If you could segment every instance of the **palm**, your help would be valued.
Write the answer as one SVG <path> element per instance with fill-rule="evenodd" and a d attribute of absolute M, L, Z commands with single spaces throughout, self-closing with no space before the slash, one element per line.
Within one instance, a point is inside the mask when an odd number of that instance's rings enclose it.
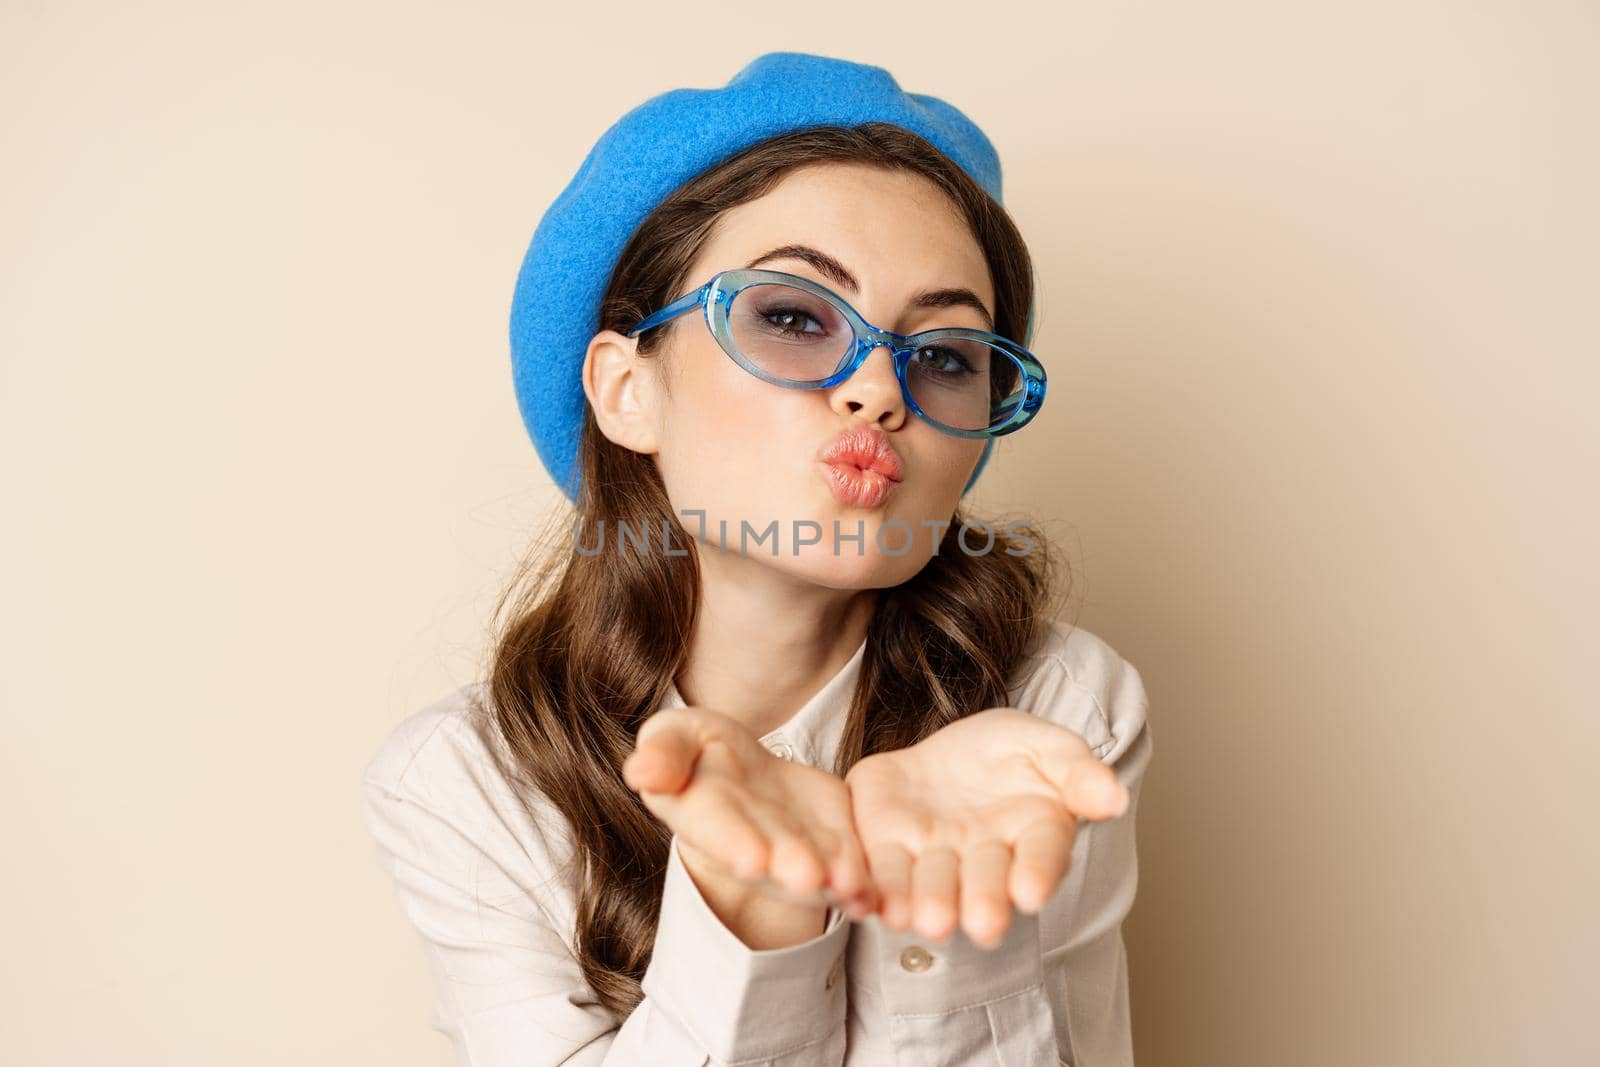
<path fill-rule="evenodd" d="M 869 888 L 865 865 L 852 824 L 849 791 L 843 780 L 818 769 L 772 756 L 736 719 L 703 707 L 662 710 L 647 720 L 624 767 L 625 781 L 638 791 L 644 805 L 678 836 L 681 845 L 710 859 L 713 864 L 783 898 L 802 903 L 859 903 Z"/>
<path fill-rule="evenodd" d="M 855 826 L 881 896 L 883 921 L 899 930 L 914 923 L 923 935 L 942 940 L 959 919 L 975 941 L 992 944 L 1002 935 L 1014 906 L 1037 912 L 1066 874 L 1078 818 L 1102 819 L 1120 814 L 1125 792 L 1109 768 L 1097 761 L 1080 735 L 1017 708 L 991 708 L 951 723 L 914 746 L 861 759 L 847 775 Z"/>

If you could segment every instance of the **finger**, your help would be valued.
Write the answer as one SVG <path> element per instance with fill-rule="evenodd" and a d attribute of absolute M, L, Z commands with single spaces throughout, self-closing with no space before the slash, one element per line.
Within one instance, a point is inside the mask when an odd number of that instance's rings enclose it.
<path fill-rule="evenodd" d="M 1011 848 L 999 838 L 989 838 L 977 842 L 962 851 L 960 858 L 959 904 L 962 926 L 973 942 L 983 947 L 991 947 L 999 943 L 1010 921 L 1012 908 L 1007 883 L 1013 860 Z"/>
<path fill-rule="evenodd" d="M 1076 819 L 1057 820 L 1045 818 L 1035 821 L 1019 833 L 1014 844 L 1009 896 L 1019 910 L 1030 915 L 1040 911 L 1068 870 L 1071 850 L 1076 836 Z"/>
<path fill-rule="evenodd" d="M 1130 798 L 1127 789 L 1120 782 L 1112 768 L 1090 755 L 1043 761 L 1043 768 L 1064 803 L 1072 813 L 1082 818 L 1098 821 L 1117 817 L 1125 812 Z"/>
<path fill-rule="evenodd" d="M 827 871 L 823 857 L 804 823 L 793 813 L 783 806 L 752 795 L 746 798 L 745 810 L 768 840 L 770 849 L 769 861 L 763 874 L 791 893 L 806 897 L 815 896 L 826 881 Z"/>
<path fill-rule="evenodd" d="M 880 894 L 870 872 L 865 853 L 859 838 L 852 827 L 841 836 L 841 846 L 843 873 L 841 877 L 840 890 L 847 895 L 847 911 L 852 918 L 861 919 L 876 912 L 880 905 Z"/>
<path fill-rule="evenodd" d="M 700 753 L 700 743 L 687 721 L 674 717 L 658 720 L 659 714 L 646 720 L 639 732 L 634 749 L 625 759 L 621 768 L 624 782 L 637 793 L 646 791 L 670 794 L 680 792 L 690 781 L 695 762 Z"/>
<path fill-rule="evenodd" d="M 709 783 L 688 793 L 666 820 L 680 837 L 729 871 L 743 878 L 757 878 L 767 870 L 771 848 L 768 837 L 758 820 L 753 819 L 733 789 Z"/>
<path fill-rule="evenodd" d="M 912 857 L 906 849 L 892 842 L 873 845 L 867 852 L 869 873 L 878 893 L 878 910 L 883 923 L 895 931 L 904 931 L 909 927 L 912 918 L 911 895 Z"/>
<path fill-rule="evenodd" d="M 871 884 L 866 872 L 865 861 L 854 835 L 841 833 L 825 825 L 813 824 L 809 830 L 827 871 L 825 895 L 830 904 L 837 904 L 853 919 L 860 919 L 871 913 L 874 907 Z"/>
<path fill-rule="evenodd" d="M 953 931 L 958 917 L 957 904 L 959 857 L 953 848 L 946 846 L 934 846 L 917 855 L 912 871 L 912 912 L 916 931 L 931 940 L 942 941 Z"/>
<path fill-rule="evenodd" d="M 830 874 L 830 887 L 843 899 L 860 902 L 869 914 L 877 909 L 876 893 L 862 843 L 855 825 L 848 791 L 842 791 L 811 810 L 814 825 L 823 832 L 818 838 L 828 862 Z"/>
<path fill-rule="evenodd" d="M 854 897 L 860 895 L 865 886 L 864 872 L 855 867 L 844 836 L 825 826 L 813 823 L 808 828 L 810 836 L 824 865 L 826 873 L 826 885 L 841 897 Z"/>

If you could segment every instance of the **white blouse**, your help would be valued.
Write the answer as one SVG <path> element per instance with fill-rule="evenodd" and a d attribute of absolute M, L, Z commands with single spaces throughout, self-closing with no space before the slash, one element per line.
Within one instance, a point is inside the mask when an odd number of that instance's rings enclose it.
<path fill-rule="evenodd" d="M 830 907 L 824 932 L 800 945 L 752 951 L 718 919 L 686 872 L 673 837 L 652 957 L 642 979 L 643 1001 L 623 1019 L 605 1010 L 587 988 L 575 957 L 576 867 L 564 816 L 542 796 L 532 801 L 539 818 L 530 818 L 498 771 L 468 709 L 488 696 L 482 681 L 463 686 L 399 723 L 363 770 L 363 814 L 405 913 L 421 936 L 434 982 L 431 1026 L 451 1038 L 460 1064 L 478 1067 L 585 1065 L 852 1067 L 963 1065 L 1122 1067 L 1133 1064 L 1126 956 L 1120 928 L 1137 892 L 1135 818 L 1142 779 L 1153 749 L 1142 677 L 1109 644 L 1087 630 L 1056 621 L 1016 672 L 1010 703 L 1078 732 L 1131 792 L 1129 808 L 1113 821 L 1079 823 L 1068 874 L 1039 915 L 1014 914 L 1001 945 L 983 950 L 959 928 L 942 943 L 885 927 L 875 916 L 856 922 Z M 761 743 L 781 756 L 831 770 L 865 650 L 865 642 L 837 675 Z M 661 707 L 685 705 L 674 684 Z"/>

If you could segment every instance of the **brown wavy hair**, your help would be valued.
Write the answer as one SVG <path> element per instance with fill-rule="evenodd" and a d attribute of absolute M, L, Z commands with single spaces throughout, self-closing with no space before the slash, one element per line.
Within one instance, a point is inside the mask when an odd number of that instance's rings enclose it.
<path fill-rule="evenodd" d="M 575 941 L 581 972 L 600 1003 L 622 1019 L 636 1007 L 654 941 L 671 834 L 623 781 L 620 769 L 644 720 L 659 706 L 686 661 L 699 603 L 700 572 L 692 535 L 678 522 L 653 459 L 608 441 L 587 409 L 581 433 L 576 502 L 557 511 L 500 596 L 491 628 L 484 727 L 495 737 L 491 749 L 532 813 L 538 797 L 564 814 L 566 825 L 545 830 L 570 836 L 579 885 Z M 859 679 L 833 772 L 841 776 L 864 755 L 909 746 L 963 715 L 1008 702 L 1011 675 L 1053 616 L 1054 551 L 1038 529 L 1022 519 L 994 523 L 995 541 L 989 552 L 971 556 L 956 541 L 966 517 L 958 507 L 935 555 L 912 579 L 877 592 Z M 808 164 L 848 161 L 913 172 L 942 188 L 963 215 L 986 258 L 994 283 L 996 332 L 1020 342 L 1034 296 L 1030 255 L 1009 214 L 979 184 L 925 139 L 896 125 L 872 123 L 855 126 L 821 126 L 779 135 L 731 156 L 678 188 L 642 222 L 623 249 L 602 298 L 597 329 L 626 330 L 691 284 L 686 273 L 721 212 L 763 196 L 785 175 Z M 583 553 L 576 550 L 624 521 L 632 531 L 664 531 L 672 551 Z M 638 352 L 656 353 L 666 328 L 640 335 Z"/>

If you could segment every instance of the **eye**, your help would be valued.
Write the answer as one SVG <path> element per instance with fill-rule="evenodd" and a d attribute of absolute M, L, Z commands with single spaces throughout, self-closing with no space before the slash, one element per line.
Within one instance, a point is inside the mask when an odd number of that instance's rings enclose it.
<path fill-rule="evenodd" d="M 921 371 L 945 375 L 976 375 L 976 370 L 958 350 L 945 346 L 931 345 L 920 348 L 913 357 Z"/>
<path fill-rule="evenodd" d="M 761 310 L 762 320 L 775 332 L 785 334 L 803 334 L 820 332 L 821 325 L 814 317 L 804 310 L 796 307 L 777 306 Z M 809 330 L 804 327 L 807 322 L 820 328 L 816 331 Z"/>

